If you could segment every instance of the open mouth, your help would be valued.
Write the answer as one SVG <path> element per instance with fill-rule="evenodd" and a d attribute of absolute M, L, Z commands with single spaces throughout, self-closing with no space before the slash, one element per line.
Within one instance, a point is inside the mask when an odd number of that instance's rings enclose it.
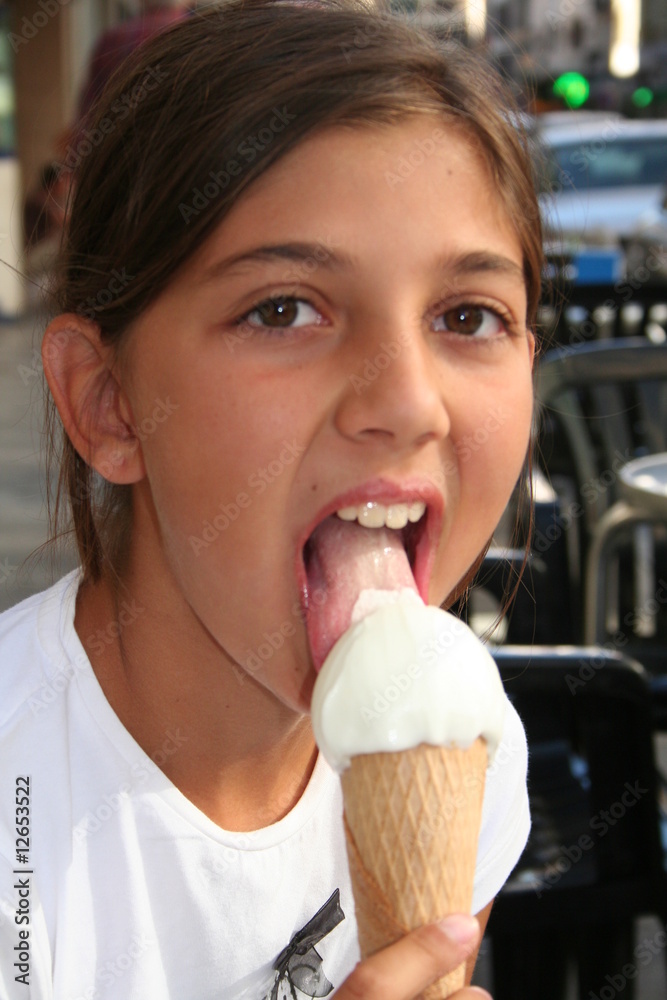
<path fill-rule="evenodd" d="M 375 501 L 339 508 L 321 520 L 310 534 L 303 548 L 302 559 L 306 584 L 304 598 L 308 636 L 316 669 L 320 668 L 330 649 L 350 624 L 355 605 L 361 593 L 367 590 L 399 591 L 406 588 L 416 592 L 426 601 L 431 559 L 432 520 L 427 504 L 421 499 L 407 502 L 385 504 Z"/>
<path fill-rule="evenodd" d="M 355 517 L 340 518 L 340 514 L 330 515 L 331 519 L 335 518 L 339 521 L 350 524 L 358 524 L 367 531 L 376 531 L 385 530 L 392 531 L 399 537 L 413 576 L 415 571 L 417 547 L 426 530 L 426 516 L 425 505 L 421 504 L 422 509 L 415 520 L 408 520 L 404 526 L 397 528 L 383 523 L 369 527 Z M 303 558 L 307 576 L 316 551 L 315 530 L 309 537 L 303 549 Z M 371 504 L 365 505 L 370 508 Z"/>

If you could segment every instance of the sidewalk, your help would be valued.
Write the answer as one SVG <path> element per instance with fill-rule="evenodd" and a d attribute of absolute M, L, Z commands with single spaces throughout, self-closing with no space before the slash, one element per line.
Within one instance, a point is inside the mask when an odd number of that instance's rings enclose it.
<path fill-rule="evenodd" d="M 25 560 L 47 541 L 46 508 L 43 500 L 42 417 L 42 395 L 43 373 L 38 348 L 41 338 L 41 327 L 36 319 L 31 317 L 15 324 L 0 323 L 0 611 L 28 595 L 47 586 L 62 573 L 64 564 L 49 572 L 49 558 Z"/>

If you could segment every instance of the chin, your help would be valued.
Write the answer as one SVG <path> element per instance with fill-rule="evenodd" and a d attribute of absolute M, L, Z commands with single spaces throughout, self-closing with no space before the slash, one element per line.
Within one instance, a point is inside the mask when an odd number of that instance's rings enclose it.
<path fill-rule="evenodd" d="M 309 715 L 313 689 L 317 676 L 315 669 L 311 664 L 305 672 L 295 667 L 290 672 L 290 682 L 278 685 L 269 683 L 264 685 L 266 692 L 280 705 L 291 712 L 300 715 Z"/>

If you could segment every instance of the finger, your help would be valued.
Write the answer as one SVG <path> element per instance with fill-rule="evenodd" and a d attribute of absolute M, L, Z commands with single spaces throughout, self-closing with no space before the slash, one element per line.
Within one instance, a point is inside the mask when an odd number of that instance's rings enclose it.
<path fill-rule="evenodd" d="M 450 916 L 437 923 L 419 928 L 359 964 L 337 992 L 337 1000 L 413 1000 L 430 984 L 463 963 L 477 945 L 480 934 L 479 924 L 473 916 L 456 914 Z M 457 998 L 485 996 L 479 991 L 459 991 Z"/>

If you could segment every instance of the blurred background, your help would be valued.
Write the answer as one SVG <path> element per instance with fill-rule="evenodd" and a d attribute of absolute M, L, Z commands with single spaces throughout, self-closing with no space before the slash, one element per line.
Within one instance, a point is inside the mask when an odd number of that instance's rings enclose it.
<path fill-rule="evenodd" d="M 510 82 L 519 108 L 515 125 L 529 136 L 540 192 L 547 256 L 538 330 L 543 346 L 536 382 L 536 457 L 532 476 L 533 526 L 526 514 L 528 495 L 517 491 L 463 613 L 492 644 L 508 693 L 525 721 L 531 749 L 530 797 L 534 820 L 529 846 L 495 907 L 477 974 L 481 984 L 493 987 L 495 1000 L 656 1000 L 667 996 L 666 784 L 667 758 L 667 9 L 665 0 L 397 0 L 391 5 L 405 16 L 478 50 Z M 50 308 L 48 299 L 72 170 L 92 140 L 83 121 L 106 79 L 124 57 L 151 34 L 205 4 L 119 0 L 0 0 L 0 610 L 43 588 L 75 561 L 67 546 L 44 548 L 48 535 L 43 467 L 43 382 L 39 346 Z M 527 567 L 511 613 L 504 613 L 504 594 L 513 589 L 521 566 Z"/>

